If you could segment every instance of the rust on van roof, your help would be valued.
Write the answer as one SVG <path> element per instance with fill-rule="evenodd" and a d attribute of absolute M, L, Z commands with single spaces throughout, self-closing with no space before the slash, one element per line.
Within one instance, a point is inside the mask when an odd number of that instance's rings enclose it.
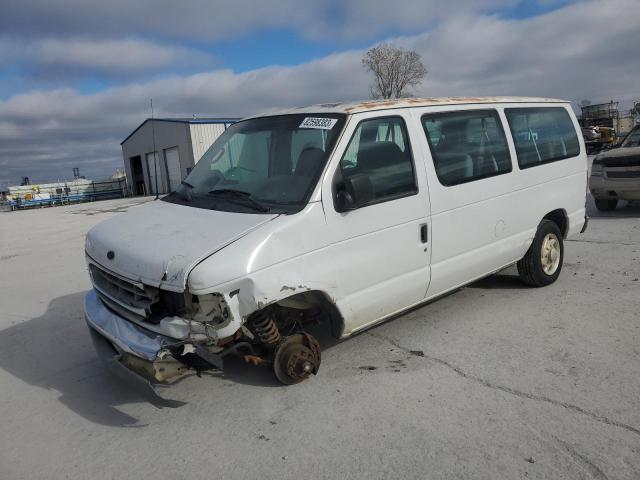
<path fill-rule="evenodd" d="M 427 106 L 453 104 L 482 103 L 493 103 L 497 101 L 497 98 L 485 97 L 428 97 L 424 98 L 407 98 L 379 100 L 370 100 L 352 104 L 345 108 L 347 112 L 371 110 L 389 108 L 399 108 L 407 106 Z"/>
<path fill-rule="evenodd" d="M 355 102 L 348 102 L 326 103 L 288 109 L 267 112 L 258 116 L 298 113 L 345 113 L 350 114 L 368 111 L 412 107 L 421 107 L 451 105 L 476 104 L 521 103 L 570 103 L 565 100 L 549 98 L 525 97 L 493 96 L 495 97 L 428 97 L 422 98 L 414 97 L 394 99 L 374 100 L 366 100 Z"/>
<path fill-rule="evenodd" d="M 371 100 L 348 104 L 342 104 L 346 113 L 354 113 L 371 110 L 423 106 L 450 105 L 462 104 L 513 103 L 556 103 L 560 102 L 565 103 L 566 101 L 557 99 L 526 97 L 436 97 L 414 98 L 409 98 L 378 100 Z"/>

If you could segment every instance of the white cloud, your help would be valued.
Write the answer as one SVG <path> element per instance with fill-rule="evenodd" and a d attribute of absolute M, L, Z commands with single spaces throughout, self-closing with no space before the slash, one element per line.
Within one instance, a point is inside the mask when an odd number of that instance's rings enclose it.
<path fill-rule="evenodd" d="M 65 40 L 51 39 L 43 42 L 38 46 L 37 59 L 41 64 L 54 64 L 76 66 L 101 71 L 129 71 L 136 70 L 145 71 L 149 69 L 154 70 L 165 68 L 170 65 L 176 65 L 210 63 L 210 59 L 208 55 L 184 48 L 160 45 L 145 41 L 132 39 L 120 40 L 87 40 L 81 39 Z"/>
<path fill-rule="evenodd" d="M 291 67 L 270 67 L 238 74 L 224 69 L 198 74 L 177 76 L 130 84 L 93 94 L 82 94 L 72 89 L 24 93 L 0 102 L 0 183 L 7 178 L 18 180 L 20 175 L 57 177 L 60 171 L 78 165 L 88 175 L 106 174 L 121 165 L 120 141 L 148 115 L 148 98 L 153 97 L 157 115 L 209 115 L 232 116 L 245 115 L 271 108 L 367 97 L 370 80 L 360 63 L 361 51 L 348 51 Z M 492 16 L 465 15 L 448 18 L 427 33 L 395 39 L 421 53 L 429 70 L 428 77 L 416 93 L 427 95 L 494 95 L 507 94 L 561 97 L 578 102 L 582 99 L 600 100 L 619 99 L 627 102 L 640 96 L 640 88 L 637 81 L 640 65 L 637 47 L 640 43 L 640 11 L 635 0 L 598 0 L 576 4 L 543 16 L 524 20 L 508 20 Z"/>
<path fill-rule="evenodd" d="M 135 38 L 115 39 L 70 38 L 37 38 L 28 41 L 11 38 L 0 38 L 0 62 L 7 64 L 11 63 L 20 65 L 29 70 L 47 74 L 72 76 L 88 72 L 99 75 L 122 76 L 149 75 L 168 68 L 188 68 L 195 67 L 199 70 L 210 68 L 213 64 L 213 58 L 208 54 L 184 47 L 161 44 Z"/>
<path fill-rule="evenodd" d="M 329 34 L 346 38 L 361 37 L 369 38 L 390 28 L 413 29 L 426 27 L 434 21 L 466 13 L 485 11 L 499 6 L 515 4 L 517 0 L 451 0 L 444 5 L 441 0 L 404 0 L 400 3 L 386 0 L 329 0 L 310 2 L 295 0 L 242 0 L 226 1 L 192 0 L 177 1 L 171 0 L 114 0 L 99 2 L 88 2 L 84 0 L 3 0 L 3 14 L 0 18 L 0 31 L 15 35 L 24 35 L 28 30 L 38 35 L 109 35 L 136 32 L 175 38 L 222 39 L 257 30 L 271 28 L 292 28 L 307 36 L 318 38 Z"/>
<path fill-rule="evenodd" d="M 627 102 L 640 95 L 638 84 L 635 80 L 640 69 L 640 59 L 637 54 L 637 47 L 640 43 L 640 11 L 635 0 L 586 1 L 557 11 L 529 19 L 510 21 L 488 16 L 455 18 L 427 34 L 404 40 L 410 46 L 421 52 L 432 73 L 430 80 L 423 87 L 429 91 L 443 94 L 451 90 L 474 94 L 505 94 L 558 96 L 574 100 L 589 98 L 600 100 L 618 98 Z"/>

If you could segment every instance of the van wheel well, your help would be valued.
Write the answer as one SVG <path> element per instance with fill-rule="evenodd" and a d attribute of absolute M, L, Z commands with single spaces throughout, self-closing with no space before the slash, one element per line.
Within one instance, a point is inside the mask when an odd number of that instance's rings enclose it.
<path fill-rule="evenodd" d="M 546 214 L 543 218 L 543 220 L 549 220 L 553 222 L 557 225 L 560 230 L 562 234 L 563 238 L 565 238 L 568 232 L 568 220 L 567 215 L 564 209 L 557 209 Z"/>
<path fill-rule="evenodd" d="M 283 320 L 286 324 L 290 318 L 300 318 L 303 323 L 307 321 L 310 325 L 314 324 L 322 329 L 326 328 L 327 334 L 338 340 L 342 335 L 344 327 L 344 321 L 338 309 L 331 299 L 323 291 L 311 290 L 294 294 L 280 300 L 265 308 L 272 310 L 275 315 L 276 319 Z"/>

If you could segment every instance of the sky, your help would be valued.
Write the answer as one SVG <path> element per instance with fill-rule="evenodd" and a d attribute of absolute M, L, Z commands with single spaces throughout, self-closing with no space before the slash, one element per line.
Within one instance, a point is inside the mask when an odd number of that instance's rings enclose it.
<path fill-rule="evenodd" d="M 149 98 L 153 98 L 156 116 L 206 116 L 239 117 L 275 108 L 368 98 L 372 80 L 361 64 L 362 53 L 377 44 L 389 41 L 418 52 L 429 71 L 423 82 L 410 93 L 416 96 L 518 95 L 563 98 L 578 104 L 584 98 L 596 103 L 616 99 L 628 106 L 640 96 L 640 0 L 399 0 L 317 0 L 313 2 L 297 0 L 136 0 L 1 0 L 0 5 L 0 188 L 19 183 L 21 176 L 29 176 L 35 184 L 71 178 L 73 166 L 88 178 L 103 179 L 123 166 L 120 142 L 149 115 Z"/>

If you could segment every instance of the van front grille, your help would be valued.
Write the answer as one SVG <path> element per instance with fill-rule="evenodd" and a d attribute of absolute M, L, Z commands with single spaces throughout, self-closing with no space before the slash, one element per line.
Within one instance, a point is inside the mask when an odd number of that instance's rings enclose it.
<path fill-rule="evenodd" d="M 608 178 L 640 178 L 640 170 L 631 170 L 623 171 L 625 170 L 615 171 L 608 170 L 607 169 L 606 174 Z"/>
<path fill-rule="evenodd" d="M 151 305 L 156 302 L 159 296 L 157 289 L 150 287 L 145 287 L 141 286 L 105 270 L 90 262 L 89 268 L 92 281 L 95 289 L 106 304 L 122 313 L 123 309 L 134 315 L 139 319 L 147 318 L 150 314 Z"/>
<path fill-rule="evenodd" d="M 596 158 L 593 163 L 596 164 L 602 164 L 605 168 L 610 167 L 636 167 L 640 166 L 640 155 L 625 155 L 627 156 L 612 157 Z"/>

